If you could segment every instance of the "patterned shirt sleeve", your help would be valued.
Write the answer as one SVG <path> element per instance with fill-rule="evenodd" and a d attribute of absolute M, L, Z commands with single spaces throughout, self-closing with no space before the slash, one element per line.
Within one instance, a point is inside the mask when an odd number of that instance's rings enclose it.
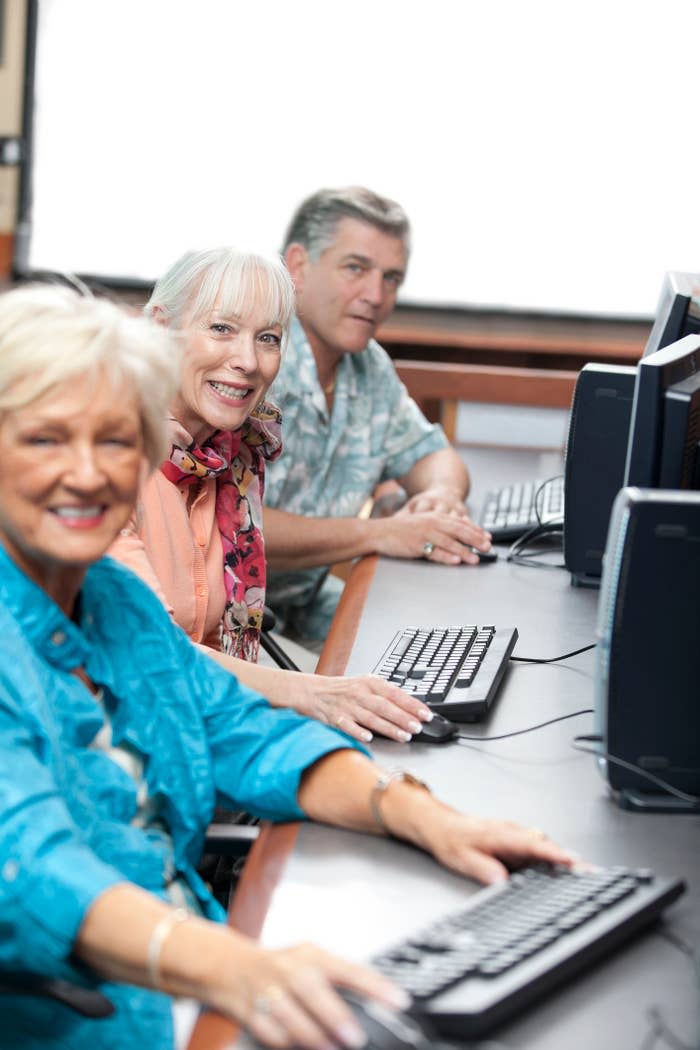
<path fill-rule="evenodd" d="M 397 375 L 394 364 L 385 351 L 377 343 L 371 343 L 373 357 L 372 364 L 377 373 L 377 387 L 381 389 L 385 397 L 385 407 L 378 408 L 378 417 L 384 419 L 383 446 L 385 457 L 382 480 L 402 478 L 423 457 L 448 446 L 448 441 L 441 427 L 428 421 Z"/>

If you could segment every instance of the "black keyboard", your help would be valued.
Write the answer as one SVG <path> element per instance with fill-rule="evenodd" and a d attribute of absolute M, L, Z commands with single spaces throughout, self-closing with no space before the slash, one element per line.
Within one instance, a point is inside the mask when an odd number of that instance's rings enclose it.
<path fill-rule="evenodd" d="M 489 491 L 486 495 L 479 519 L 479 524 L 490 532 L 495 542 L 511 542 L 539 524 L 562 523 L 564 508 L 564 479 L 560 476 L 549 479 L 541 479 L 514 484 Z"/>
<path fill-rule="evenodd" d="M 486 626 L 467 625 L 429 628 L 407 627 L 398 632 L 374 668 L 373 673 L 396 684 L 451 720 L 460 722 L 477 720 L 484 716 L 495 698 L 518 636 L 516 628 L 497 628 L 492 625 Z"/>
<path fill-rule="evenodd" d="M 471 897 L 464 908 L 447 915 L 372 959 L 373 965 L 413 995 L 418 1013 L 426 1014 L 433 1028 L 443 1035 L 470 1036 L 486 1032 L 595 959 L 606 954 L 642 926 L 650 922 L 686 889 L 682 880 L 658 879 L 649 872 L 612 868 L 578 873 L 562 868 L 543 866 L 518 871 L 505 883 L 483 889 Z"/>

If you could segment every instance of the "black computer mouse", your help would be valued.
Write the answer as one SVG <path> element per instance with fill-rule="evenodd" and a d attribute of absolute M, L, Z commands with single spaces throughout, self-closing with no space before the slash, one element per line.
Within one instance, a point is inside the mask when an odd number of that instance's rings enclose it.
<path fill-rule="evenodd" d="M 432 721 L 422 724 L 422 729 L 417 733 L 412 736 L 412 742 L 439 743 L 444 743 L 454 738 L 459 733 L 459 728 L 456 724 L 434 711 Z"/>
<path fill-rule="evenodd" d="M 498 560 L 498 556 L 497 552 L 493 550 L 486 551 L 481 551 L 476 547 L 470 546 L 470 550 L 479 557 L 479 564 L 490 564 Z"/>
<path fill-rule="evenodd" d="M 407 1013 L 394 1010 L 372 999 L 346 989 L 336 989 L 348 1005 L 367 1036 L 366 1050 L 434 1050 L 435 1038 L 423 1019 L 419 1020 Z"/>

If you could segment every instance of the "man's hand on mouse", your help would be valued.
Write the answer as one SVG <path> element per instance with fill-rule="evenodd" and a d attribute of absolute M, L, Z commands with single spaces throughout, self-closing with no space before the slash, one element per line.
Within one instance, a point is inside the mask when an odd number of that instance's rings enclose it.
<path fill-rule="evenodd" d="M 371 535 L 373 550 L 377 553 L 391 557 L 414 558 L 424 558 L 432 562 L 448 565 L 479 565 L 479 556 L 472 548 L 488 551 L 491 547 L 491 536 L 466 516 L 460 516 L 434 511 L 407 513 L 403 510 L 386 518 L 371 519 L 365 523 Z"/>

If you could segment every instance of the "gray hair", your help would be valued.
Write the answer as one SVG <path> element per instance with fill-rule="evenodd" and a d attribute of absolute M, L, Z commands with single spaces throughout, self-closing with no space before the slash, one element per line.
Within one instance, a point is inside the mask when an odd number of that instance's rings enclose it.
<path fill-rule="evenodd" d="M 333 241 L 338 223 L 343 218 L 351 218 L 371 225 L 383 232 L 401 239 L 407 254 L 410 250 L 410 226 L 408 218 L 402 207 L 394 201 L 380 196 L 367 188 L 355 186 L 338 189 L 322 189 L 303 201 L 296 211 L 287 230 L 284 241 L 284 251 L 293 243 L 301 244 L 307 251 L 312 260 L 316 261 Z"/>
<path fill-rule="evenodd" d="M 177 341 L 163 328 L 142 317 L 132 315 L 113 303 L 62 285 L 46 283 L 22 286 L 0 295 L 0 414 L 28 406 L 55 387 L 77 376 L 90 375 L 97 381 L 104 376 L 116 386 L 124 382 L 132 386 L 138 399 L 145 453 L 152 466 L 157 465 L 167 453 L 165 423 L 170 402 L 176 391 L 179 376 L 180 356 Z"/>
<path fill-rule="evenodd" d="M 294 286 L 281 258 L 242 252 L 229 247 L 187 252 L 176 261 L 158 281 L 144 310 L 151 317 L 158 307 L 168 324 L 178 327 L 186 310 L 191 309 L 193 321 L 211 312 L 215 305 L 223 313 L 240 317 L 245 315 L 255 303 L 260 303 L 267 316 L 267 322 L 271 325 L 279 324 L 283 328 L 284 344 L 294 310 Z"/>

